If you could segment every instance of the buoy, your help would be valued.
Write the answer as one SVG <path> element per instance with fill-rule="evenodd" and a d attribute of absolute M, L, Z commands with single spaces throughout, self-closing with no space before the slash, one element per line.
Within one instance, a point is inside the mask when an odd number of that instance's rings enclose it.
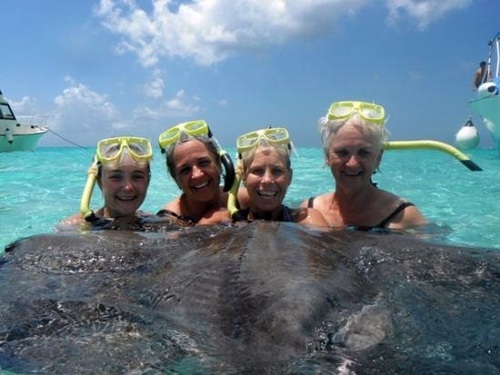
<path fill-rule="evenodd" d="M 494 82 L 488 82 L 481 84 L 478 89 L 478 97 L 483 97 L 494 96 L 499 95 L 499 90 L 497 86 Z"/>
<path fill-rule="evenodd" d="M 479 145 L 480 139 L 477 129 L 474 125 L 470 117 L 469 117 L 468 121 L 464 124 L 462 128 L 456 133 L 455 143 L 458 148 L 464 150 L 468 150 L 476 148 Z"/>

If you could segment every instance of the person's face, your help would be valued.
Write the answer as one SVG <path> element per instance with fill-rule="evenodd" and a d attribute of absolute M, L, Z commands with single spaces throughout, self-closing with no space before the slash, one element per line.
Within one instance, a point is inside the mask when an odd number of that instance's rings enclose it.
<path fill-rule="evenodd" d="M 109 215 L 112 217 L 133 216 L 144 200 L 146 196 L 150 178 L 149 177 L 148 169 L 146 164 L 142 165 L 128 163 L 125 165 L 108 165 L 104 164 L 102 167 L 101 176 L 99 183 L 104 199 L 104 203 Z"/>
<path fill-rule="evenodd" d="M 285 155 L 281 155 L 273 148 L 257 150 L 254 155 L 254 159 L 248 167 L 243 181 L 250 198 L 250 208 L 256 212 L 270 212 L 276 209 L 280 208 L 292 179 L 292 171 L 287 167 Z"/>
<path fill-rule="evenodd" d="M 382 155 L 382 150 L 380 145 L 376 143 L 376 139 L 369 129 L 361 124 L 349 120 L 337 133 L 332 139 L 326 161 L 330 168 L 337 185 L 341 187 L 353 188 L 363 186 L 368 183 L 370 184 L 371 176 L 378 167 L 380 163 Z"/>
<path fill-rule="evenodd" d="M 215 157 L 208 149 L 205 144 L 197 140 L 190 140 L 176 146 L 173 153 L 174 163 L 174 170 L 176 178 L 176 182 L 188 199 L 202 202 L 206 202 L 215 198 L 220 192 L 219 186 L 220 180 L 220 169 L 217 164 Z"/>

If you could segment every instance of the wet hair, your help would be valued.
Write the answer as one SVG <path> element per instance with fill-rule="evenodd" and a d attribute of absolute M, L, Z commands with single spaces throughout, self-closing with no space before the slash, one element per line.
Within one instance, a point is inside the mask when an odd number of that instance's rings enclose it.
<path fill-rule="evenodd" d="M 482 67 L 486 66 L 486 62 L 485 61 L 481 61 L 479 65 Z"/>
<path fill-rule="evenodd" d="M 167 169 L 172 178 L 177 181 L 175 173 L 174 152 L 175 149 L 178 145 L 189 141 L 196 140 L 204 144 L 208 151 L 213 157 L 219 169 L 222 168 L 221 164 L 221 160 L 218 147 L 216 143 L 212 138 L 205 136 L 196 136 L 190 135 L 185 132 L 181 132 L 179 139 L 172 145 L 167 148 L 165 153 L 166 157 L 166 163 Z"/>
<path fill-rule="evenodd" d="M 355 124 L 359 124 L 368 130 L 373 136 L 376 144 L 383 150 L 383 145 L 387 140 L 389 136 L 389 133 L 385 125 L 380 125 L 366 120 L 356 113 L 355 113 L 347 119 L 337 120 L 330 120 L 326 117 L 319 118 L 318 127 L 320 132 L 323 148 L 325 155 L 328 156 L 330 149 L 331 141 L 343 126 L 347 124 L 353 124 L 353 119 Z"/>
<path fill-rule="evenodd" d="M 285 165 L 288 170 L 291 170 L 290 149 L 285 145 L 276 145 L 278 146 L 270 145 L 266 140 L 262 139 L 259 142 L 258 146 L 249 151 L 242 154 L 242 163 L 238 167 L 238 173 L 241 175 L 245 175 L 248 169 L 254 160 L 255 154 L 257 150 L 261 151 L 265 151 L 276 150 L 280 157 L 284 157 Z"/>

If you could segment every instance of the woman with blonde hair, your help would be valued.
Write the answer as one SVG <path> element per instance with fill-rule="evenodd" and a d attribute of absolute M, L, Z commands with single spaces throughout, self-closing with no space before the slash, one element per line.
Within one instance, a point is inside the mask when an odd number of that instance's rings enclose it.
<path fill-rule="evenodd" d="M 314 226 L 327 226 L 327 222 L 317 210 L 310 208 L 302 208 L 292 209 L 282 204 L 292 180 L 293 172 L 291 166 L 290 153 L 292 149 L 292 143 L 288 131 L 284 128 L 266 128 L 240 136 L 237 141 L 237 148 L 240 161 L 238 168 L 238 173 L 248 194 L 247 208 L 240 210 L 231 209 L 233 218 L 237 221 L 267 220 L 291 222 Z"/>

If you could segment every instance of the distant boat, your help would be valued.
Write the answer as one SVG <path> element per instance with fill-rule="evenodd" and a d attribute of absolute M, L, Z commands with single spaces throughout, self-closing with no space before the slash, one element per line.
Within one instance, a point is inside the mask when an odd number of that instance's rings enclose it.
<path fill-rule="evenodd" d="M 28 122 L 22 124 L 18 122 L 9 104 L 4 97 L 0 90 L 0 152 L 21 151 L 25 151 L 34 150 L 37 146 L 39 140 L 48 130 L 48 128 L 42 125 Z"/>
<path fill-rule="evenodd" d="M 489 43 L 489 55 L 487 63 L 487 71 L 483 78 L 483 83 L 478 87 L 477 98 L 469 101 L 469 107 L 477 113 L 482 119 L 485 126 L 492 138 L 496 148 L 500 155 L 500 98 L 499 94 L 500 84 L 500 31 L 495 36 Z M 493 52 L 495 52 L 495 56 L 492 57 Z M 493 61 L 495 66 L 493 67 Z"/>

